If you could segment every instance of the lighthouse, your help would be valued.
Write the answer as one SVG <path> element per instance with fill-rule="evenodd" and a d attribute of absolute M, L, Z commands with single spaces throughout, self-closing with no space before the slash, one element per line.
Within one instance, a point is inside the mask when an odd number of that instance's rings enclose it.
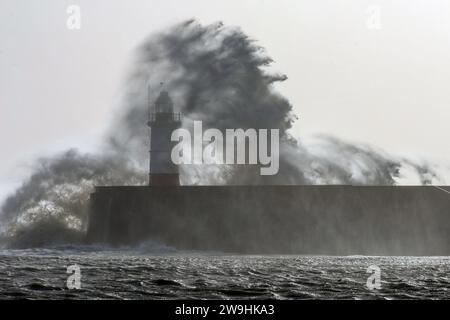
<path fill-rule="evenodd" d="M 167 91 L 163 90 L 162 91 L 152 106 L 149 98 L 149 116 L 148 125 L 150 129 L 150 157 L 149 186 L 180 186 L 178 165 L 174 164 L 171 158 L 171 151 L 174 145 L 171 139 L 172 132 L 181 126 L 181 117 L 180 113 L 175 113 L 172 99 Z"/>

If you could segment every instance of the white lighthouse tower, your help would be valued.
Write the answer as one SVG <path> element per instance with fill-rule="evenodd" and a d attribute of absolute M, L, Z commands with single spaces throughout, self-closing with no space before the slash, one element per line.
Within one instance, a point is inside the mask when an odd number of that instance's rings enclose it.
<path fill-rule="evenodd" d="M 148 125 L 150 128 L 150 161 L 149 186 L 176 186 L 180 185 L 179 176 L 179 170 L 177 165 L 172 162 L 171 157 L 171 151 L 174 145 L 171 139 L 172 132 L 181 126 L 181 114 L 174 112 L 173 103 L 167 91 L 162 90 L 154 105 L 149 105 L 149 118 Z"/>

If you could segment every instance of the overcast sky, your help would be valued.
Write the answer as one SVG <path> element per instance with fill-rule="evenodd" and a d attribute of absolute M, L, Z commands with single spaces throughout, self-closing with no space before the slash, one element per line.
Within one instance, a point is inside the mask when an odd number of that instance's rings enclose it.
<path fill-rule="evenodd" d="M 0 199 L 28 175 L 32 159 L 71 147 L 92 150 L 109 124 L 123 94 L 121 88 L 136 46 L 149 34 L 186 19 L 195 18 L 205 24 L 222 20 L 226 25 L 237 25 L 266 48 L 275 61 L 273 69 L 288 74 L 289 80 L 277 87 L 289 98 L 300 118 L 293 130 L 295 137 L 306 137 L 316 133 L 328 133 L 350 141 L 370 143 L 394 154 L 425 158 L 441 162 L 450 161 L 449 137 L 450 107 L 450 2 L 446 0 L 396 0 L 376 1 L 354 0 L 337 1 L 333 0 L 231 0 L 223 1 L 201 0 L 71 0 L 0 0 L 0 143 L 1 149 L 0 172 Z M 66 27 L 67 7 L 73 3 L 81 8 L 81 30 L 70 30 Z"/>

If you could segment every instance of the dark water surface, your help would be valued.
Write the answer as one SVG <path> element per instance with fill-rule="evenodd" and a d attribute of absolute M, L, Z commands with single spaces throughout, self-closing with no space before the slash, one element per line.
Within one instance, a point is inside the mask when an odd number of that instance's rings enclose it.
<path fill-rule="evenodd" d="M 405 299 L 430 298 L 439 299 L 450 298 L 450 257 L 370 257 L 290 256 L 229 256 L 217 254 L 166 252 L 150 252 L 131 250 L 101 250 L 97 248 L 66 248 L 62 249 L 0 250 L 0 299 L 89 299 L 93 298 L 106 299 L 250 299 Z M 369 290 L 365 283 L 371 274 L 366 272 L 370 265 L 377 265 L 381 270 L 381 290 Z M 75 264 L 79 266 L 81 271 L 81 289 L 68 289 L 66 283 L 68 276 L 67 267 Z"/>

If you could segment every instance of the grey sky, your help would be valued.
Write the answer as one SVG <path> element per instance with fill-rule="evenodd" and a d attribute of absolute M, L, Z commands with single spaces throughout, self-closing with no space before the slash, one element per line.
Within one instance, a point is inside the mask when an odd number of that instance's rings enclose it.
<path fill-rule="evenodd" d="M 197 18 L 204 24 L 218 21 L 239 26 L 262 45 L 275 60 L 273 69 L 287 74 L 290 79 L 277 88 L 289 98 L 300 118 L 293 130 L 294 136 L 305 137 L 315 133 L 328 133 L 352 141 L 369 143 L 396 154 L 425 158 L 442 162 L 449 161 L 450 83 L 450 2 L 443 0 L 394 0 L 376 1 L 354 0 L 339 1 L 329 0 L 302 1 L 298 0 L 234 0 L 222 1 L 200 0 L 135 0 L 131 1 L 115 0 L 0 0 L 0 145 L 2 149 L 0 167 L 0 199 L 26 176 L 33 158 L 71 147 L 92 150 L 114 115 L 114 110 L 121 104 L 121 85 L 132 60 L 134 48 L 150 33 L 189 18 Z M 70 31 L 66 28 L 67 8 L 71 3 L 81 7 L 81 30 Z M 380 8 L 381 30 L 367 29 L 368 9 L 373 4 Z"/>

